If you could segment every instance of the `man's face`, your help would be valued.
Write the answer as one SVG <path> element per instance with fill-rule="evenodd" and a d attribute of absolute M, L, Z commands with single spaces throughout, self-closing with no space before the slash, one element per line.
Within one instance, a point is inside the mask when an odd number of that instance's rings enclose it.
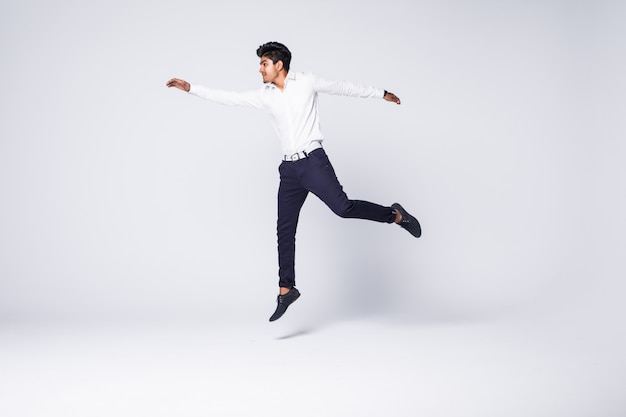
<path fill-rule="evenodd" d="M 260 67 L 259 71 L 263 78 L 263 83 L 270 83 L 275 81 L 279 75 L 280 71 L 282 67 L 282 61 L 279 61 L 275 64 L 270 58 L 266 57 L 262 57 L 260 63 Z"/>

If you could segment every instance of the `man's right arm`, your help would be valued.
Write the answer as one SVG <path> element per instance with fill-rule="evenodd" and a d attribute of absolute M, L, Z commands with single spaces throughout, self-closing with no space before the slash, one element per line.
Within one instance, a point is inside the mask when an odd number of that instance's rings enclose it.
<path fill-rule="evenodd" d="M 169 87 L 174 87 L 204 99 L 217 103 L 227 105 L 235 105 L 247 107 L 260 108 L 264 107 L 261 99 L 261 95 L 259 90 L 244 92 L 237 92 L 213 89 L 198 85 L 192 85 L 186 81 L 177 78 L 173 78 L 165 84 Z"/>
<path fill-rule="evenodd" d="M 190 91 L 190 85 L 187 81 L 175 78 L 171 78 L 166 84 L 166 86 L 170 88 L 173 87 L 177 88 L 183 91 L 188 92 Z"/>

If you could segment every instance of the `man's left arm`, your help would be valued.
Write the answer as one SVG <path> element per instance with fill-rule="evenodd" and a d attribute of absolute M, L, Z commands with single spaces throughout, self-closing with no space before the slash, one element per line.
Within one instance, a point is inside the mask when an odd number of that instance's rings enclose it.
<path fill-rule="evenodd" d="M 314 75 L 315 91 L 336 95 L 367 98 L 382 98 L 389 102 L 393 102 L 397 104 L 401 104 L 400 99 L 394 94 L 386 90 L 347 81 L 342 81 L 328 80 L 318 76 Z"/>
<path fill-rule="evenodd" d="M 383 98 L 387 101 L 393 102 L 399 105 L 401 104 L 400 98 L 395 95 L 395 94 L 386 90 L 385 89 Z"/>

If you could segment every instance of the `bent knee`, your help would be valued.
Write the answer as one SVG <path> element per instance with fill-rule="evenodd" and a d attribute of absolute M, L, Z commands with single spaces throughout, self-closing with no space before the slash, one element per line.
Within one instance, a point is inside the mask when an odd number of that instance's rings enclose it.
<path fill-rule="evenodd" d="M 352 217 L 353 205 L 352 201 L 345 202 L 347 203 L 336 207 L 331 207 L 331 210 L 338 216 L 342 218 L 348 218 Z"/>

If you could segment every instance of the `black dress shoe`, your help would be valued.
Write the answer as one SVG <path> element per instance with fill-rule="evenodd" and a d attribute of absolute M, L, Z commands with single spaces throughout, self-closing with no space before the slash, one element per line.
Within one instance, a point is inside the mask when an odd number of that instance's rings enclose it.
<path fill-rule="evenodd" d="M 296 301 L 300 296 L 300 292 L 294 287 L 292 287 L 289 292 L 283 295 L 278 295 L 277 300 L 277 307 L 275 311 L 268 321 L 272 322 L 280 318 L 286 311 L 289 305 Z"/>
<path fill-rule="evenodd" d="M 401 213 L 402 219 L 399 225 L 410 233 L 418 239 L 421 235 L 421 227 L 417 219 L 412 216 L 398 203 L 394 203 L 391 207 Z"/>

